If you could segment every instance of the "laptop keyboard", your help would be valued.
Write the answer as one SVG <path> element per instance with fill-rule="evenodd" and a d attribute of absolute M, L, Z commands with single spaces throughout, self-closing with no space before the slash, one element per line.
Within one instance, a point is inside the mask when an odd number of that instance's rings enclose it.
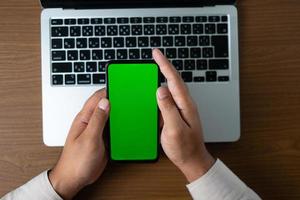
<path fill-rule="evenodd" d="M 82 85 L 105 84 L 105 66 L 107 61 L 112 60 L 125 60 L 132 59 L 137 60 L 141 59 L 143 60 L 152 59 L 152 48 L 159 48 L 169 59 L 181 75 L 184 81 L 188 83 L 193 82 L 199 83 L 212 82 L 228 82 L 230 78 L 229 73 L 228 36 L 228 16 L 177 16 L 145 17 L 95 18 L 54 18 L 50 20 L 51 30 L 51 84 L 55 86 L 62 85 Z M 165 82 L 164 77 L 160 82 Z"/>

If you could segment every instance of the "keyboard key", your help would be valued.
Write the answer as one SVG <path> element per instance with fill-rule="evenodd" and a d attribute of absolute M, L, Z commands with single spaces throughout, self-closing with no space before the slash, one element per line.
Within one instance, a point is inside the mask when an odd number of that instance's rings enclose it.
<path fill-rule="evenodd" d="M 209 46 L 210 44 L 210 40 L 209 36 L 199 36 L 199 45 L 202 46 Z"/>
<path fill-rule="evenodd" d="M 72 25 L 76 24 L 76 19 L 65 19 L 64 22 L 66 25 Z"/>
<path fill-rule="evenodd" d="M 203 56 L 204 58 L 208 58 L 213 57 L 213 48 L 209 47 L 205 48 L 203 48 L 203 52 L 202 50 Z"/>
<path fill-rule="evenodd" d="M 183 36 L 175 36 L 175 46 L 185 46 L 185 37 Z"/>
<path fill-rule="evenodd" d="M 198 44 L 197 36 L 187 36 L 187 46 L 197 46 Z"/>
<path fill-rule="evenodd" d="M 147 35 L 154 35 L 155 31 L 154 33 L 154 25 L 144 25 L 144 34 Z"/>
<path fill-rule="evenodd" d="M 179 25 L 177 24 L 172 24 L 168 25 L 168 32 L 170 35 L 174 35 L 179 34 Z"/>
<path fill-rule="evenodd" d="M 212 44 L 215 48 L 214 47 L 215 51 L 215 57 L 228 57 L 228 36 L 212 36 L 211 38 Z"/>
<path fill-rule="evenodd" d="M 182 71 L 181 76 L 184 82 L 192 82 L 192 72 L 183 72 Z"/>
<path fill-rule="evenodd" d="M 138 47 L 148 47 L 149 45 L 149 38 L 147 37 L 138 37 Z"/>
<path fill-rule="evenodd" d="M 141 57 L 144 59 L 152 59 L 152 49 L 141 49 Z"/>
<path fill-rule="evenodd" d="M 116 19 L 114 18 L 104 18 L 104 24 L 115 24 L 116 23 Z"/>
<path fill-rule="evenodd" d="M 209 16 L 208 21 L 211 22 L 219 22 L 220 21 L 220 17 L 218 16 Z"/>
<path fill-rule="evenodd" d="M 77 74 L 77 83 L 80 84 L 91 84 L 91 75 L 89 74 Z"/>
<path fill-rule="evenodd" d="M 196 66 L 197 70 L 206 70 L 208 67 L 207 60 L 206 60 L 200 59 L 202 60 L 196 60 Z"/>
<path fill-rule="evenodd" d="M 163 35 L 167 34 L 167 25 L 163 24 L 160 24 L 156 25 L 156 34 L 159 35 Z"/>
<path fill-rule="evenodd" d="M 150 37 L 150 46 L 153 47 L 157 47 L 161 46 L 161 37 L 153 36 L 154 37 Z"/>
<path fill-rule="evenodd" d="M 100 47 L 100 43 L 99 38 L 89 38 L 89 48 L 99 48 Z"/>
<path fill-rule="evenodd" d="M 131 31 L 132 35 L 142 35 L 142 25 L 132 25 L 131 27 Z"/>
<path fill-rule="evenodd" d="M 176 70 L 180 71 L 183 70 L 183 61 L 181 60 L 172 60 L 172 63 Z"/>
<path fill-rule="evenodd" d="M 102 60 L 103 58 L 103 51 L 101 50 L 92 50 L 92 60 Z"/>
<path fill-rule="evenodd" d="M 131 17 L 130 19 L 130 23 L 137 24 L 138 23 L 142 23 L 142 18 L 140 17 Z"/>
<path fill-rule="evenodd" d="M 228 33 L 228 28 L 227 24 L 218 24 L 217 27 L 217 33 L 221 34 L 225 34 Z"/>
<path fill-rule="evenodd" d="M 68 38 L 64 39 L 64 48 L 68 49 L 71 48 L 75 48 L 75 39 L 71 38 Z"/>
<path fill-rule="evenodd" d="M 87 38 L 77 38 L 76 41 L 76 47 L 79 48 L 87 48 Z"/>
<path fill-rule="evenodd" d="M 195 20 L 196 18 L 196 22 L 207 22 L 207 17 L 205 16 L 196 16 Z"/>
<path fill-rule="evenodd" d="M 108 49 L 104 51 L 104 59 L 107 60 L 111 60 L 115 59 L 115 50 L 113 49 Z"/>
<path fill-rule="evenodd" d="M 105 29 L 106 31 L 105 26 L 95 26 L 95 36 L 104 36 L 105 34 Z"/>
<path fill-rule="evenodd" d="M 167 48 L 166 51 L 166 57 L 170 59 L 172 58 L 176 58 L 177 57 L 176 48 Z"/>
<path fill-rule="evenodd" d="M 203 24 L 193 24 L 193 34 L 203 34 Z"/>
<path fill-rule="evenodd" d="M 95 62 L 87 62 L 86 65 L 86 72 L 96 72 L 97 70 L 97 63 Z"/>
<path fill-rule="evenodd" d="M 80 60 L 90 60 L 90 50 L 80 50 Z"/>
<path fill-rule="evenodd" d="M 168 21 L 168 17 L 157 17 L 156 20 L 157 23 L 167 23 Z"/>
<path fill-rule="evenodd" d="M 93 74 L 93 84 L 105 84 L 106 81 L 105 74 Z"/>
<path fill-rule="evenodd" d="M 195 60 L 185 60 L 184 63 L 184 70 L 188 70 L 186 71 L 191 70 L 195 70 Z"/>
<path fill-rule="evenodd" d="M 118 26 L 114 25 L 112 26 L 107 26 L 107 35 L 110 36 L 114 36 L 118 34 Z"/>
<path fill-rule="evenodd" d="M 215 82 L 217 79 L 217 72 L 215 71 L 207 71 L 206 74 L 206 81 L 209 82 Z"/>
<path fill-rule="evenodd" d="M 72 60 L 78 60 L 78 51 L 77 50 L 73 50 L 71 51 L 67 51 L 67 56 L 68 60 L 74 61 Z"/>
<path fill-rule="evenodd" d="M 79 18 L 78 20 L 78 24 L 89 24 L 89 19 L 87 18 Z"/>
<path fill-rule="evenodd" d="M 120 25 L 119 28 L 119 34 L 122 35 L 130 35 L 130 26 L 128 25 Z"/>
<path fill-rule="evenodd" d="M 62 47 L 62 39 L 52 39 L 51 42 L 52 40 L 51 44 L 53 45 L 51 45 L 52 49 L 61 49 Z"/>
<path fill-rule="evenodd" d="M 112 38 L 104 37 L 102 38 L 101 39 L 101 47 L 104 48 L 111 48 L 112 46 Z"/>
<path fill-rule="evenodd" d="M 126 37 L 125 41 L 126 39 L 126 47 L 136 47 L 137 46 L 136 41 L 136 37 Z"/>
<path fill-rule="evenodd" d="M 63 75 L 52 75 L 52 84 L 55 85 L 62 85 L 63 83 Z"/>
<path fill-rule="evenodd" d="M 51 30 L 51 36 L 54 37 L 64 37 L 68 36 L 68 27 L 52 27 Z"/>
<path fill-rule="evenodd" d="M 195 77 L 194 78 L 194 82 L 204 82 L 205 80 L 205 78 L 201 76 L 197 76 Z"/>
<path fill-rule="evenodd" d="M 229 77 L 227 76 L 219 76 L 218 79 L 218 81 L 223 82 L 229 81 Z"/>
<path fill-rule="evenodd" d="M 124 17 L 122 18 L 117 18 L 117 23 L 120 24 L 125 24 L 129 23 L 129 18 Z"/>
<path fill-rule="evenodd" d="M 55 61 L 62 61 L 66 60 L 66 52 L 64 51 L 52 51 L 52 60 Z"/>
<path fill-rule="evenodd" d="M 181 24 L 181 34 L 191 34 L 191 24 Z"/>
<path fill-rule="evenodd" d="M 169 22 L 172 23 L 177 23 L 181 22 L 181 17 L 177 16 L 173 16 L 169 17 Z"/>
<path fill-rule="evenodd" d="M 85 71 L 84 66 L 84 62 L 75 62 L 74 65 L 74 72 L 84 72 Z"/>
<path fill-rule="evenodd" d="M 222 16 L 221 19 L 222 22 L 227 22 L 228 21 L 228 17 L 226 16 Z"/>
<path fill-rule="evenodd" d="M 229 64 L 228 59 L 213 59 L 215 60 L 210 60 L 209 63 L 209 69 L 218 70 L 229 69 Z"/>
<path fill-rule="evenodd" d="M 76 83 L 75 78 L 75 74 L 66 74 L 65 77 L 65 84 L 68 85 L 72 85 Z"/>
<path fill-rule="evenodd" d="M 99 72 L 105 72 L 106 70 L 106 66 L 107 62 L 99 62 L 99 66 L 98 64 L 99 68 L 98 66 L 99 70 L 98 68 Z"/>
<path fill-rule="evenodd" d="M 70 29 L 70 36 L 81 36 L 81 27 L 79 26 L 71 26 Z"/>
<path fill-rule="evenodd" d="M 95 18 L 91 19 L 91 24 L 102 24 L 103 22 L 102 18 Z"/>
<path fill-rule="evenodd" d="M 155 18 L 153 17 L 144 17 L 143 20 L 144 23 L 154 23 L 155 22 Z"/>
<path fill-rule="evenodd" d="M 192 16 L 184 16 L 182 19 L 183 22 L 194 22 L 194 17 Z"/>
<path fill-rule="evenodd" d="M 62 25 L 63 24 L 63 20 L 61 19 L 51 19 L 51 25 Z"/>
<path fill-rule="evenodd" d="M 216 32 L 215 28 L 215 24 L 205 24 L 205 33 L 208 34 L 214 34 Z"/>
<path fill-rule="evenodd" d="M 85 36 L 93 36 L 93 26 L 83 26 L 82 29 L 82 35 Z"/>
<path fill-rule="evenodd" d="M 168 46 L 173 46 L 173 37 L 171 36 L 164 36 L 163 39 L 163 46 L 170 47 Z"/>
<path fill-rule="evenodd" d="M 178 48 L 178 58 L 188 58 L 189 56 L 189 49 L 187 48 Z"/>
<path fill-rule="evenodd" d="M 127 59 L 128 55 L 127 57 L 127 49 L 118 49 L 117 52 L 117 59 L 122 59 L 120 60 Z"/>
<path fill-rule="evenodd" d="M 70 62 L 66 63 L 52 63 L 52 73 L 61 73 L 72 72 L 72 63 Z"/>
<path fill-rule="evenodd" d="M 114 37 L 113 39 L 113 43 L 115 48 L 118 47 L 124 47 L 124 38 L 122 37 Z"/>
<path fill-rule="evenodd" d="M 190 51 L 190 57 L 193 58 L 201 58 L 201 48 L 191 48 Z"/>
<path fill-rule="evenodd" d="M 129 49 L 129 59 L 140 59 L 140 50 L 138 49 Z"/>

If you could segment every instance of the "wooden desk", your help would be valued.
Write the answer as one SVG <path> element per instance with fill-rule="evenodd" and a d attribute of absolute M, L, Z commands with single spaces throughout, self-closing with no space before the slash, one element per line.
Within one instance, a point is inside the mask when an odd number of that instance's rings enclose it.
<path fill-rule="evenodd" d="M 214 156 L 219 157 L 243 180 L 265 199 L 300 199 L 300 55 L 300 5 L 299 0 L 279 1 L 265 0 L 245 0 L 239 2 L 240 46 L 240 53 L 242 137 L 239 142 L 231 144 L 211 144 L 207 146 Z M 40 36 L 39 18 L 40 12 L 39 0 L 22 1 L 14 0 L 0 1 L 0 176 L 0 196 L 13 189 L 44 170 L 53 166 L 59 156 L 61 148 L 47 148 L 42 144 L 41 123 Z M 155 164 L 126 164 L 110 166 L 101 179 L 92 186 L 87 188 L 78 195 L 77 199 L 190 199 L 189 195 L 185 188 L 186 180 L 164 155 L 159 162 Z"/>

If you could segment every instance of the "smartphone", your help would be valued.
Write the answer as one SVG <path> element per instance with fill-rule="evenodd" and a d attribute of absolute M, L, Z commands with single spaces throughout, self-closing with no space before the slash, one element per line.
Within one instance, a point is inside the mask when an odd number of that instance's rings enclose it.
<path fill-rule="evenodd" d="M 159 86 L 159 69 L 157 64 L 153 61 L 133 61 L 112 61 L 107 64 L 106 73 L 107 95 L 110 102 L 110 112 L 108 124 L 109 136 L 109 144 L 110 148 L 109 152 L 111 161 L 156 161 L 158 158 L 158 107 L 156 97 L 156 91 Z"/>

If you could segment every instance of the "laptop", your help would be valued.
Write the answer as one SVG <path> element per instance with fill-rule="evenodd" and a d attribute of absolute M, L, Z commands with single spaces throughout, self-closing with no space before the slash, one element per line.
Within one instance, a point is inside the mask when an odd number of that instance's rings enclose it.
<path fill-rule="evenodd" d="M 237 141 L 240 136 L 239 70 L 238 43 L 238 29 L 237 10 L 235 6 L 235 0 L 171 0 L 107 0 L 40 0 L 43 8 L 41 15 L 42 97 L 43 121 L 43 141 L 48 146 L 63 146 L 65 142 L 69 129 L 74 118 L 90 95 L 105 86 L 105 66 L 108 60 L 118 60 L 139 59 L 143 60 L 152 59 L 151 49 L 158 48 L 168 57 L 188 86 L 189 90 L 198 106 L 206 142 L 230 142 Z"/>

